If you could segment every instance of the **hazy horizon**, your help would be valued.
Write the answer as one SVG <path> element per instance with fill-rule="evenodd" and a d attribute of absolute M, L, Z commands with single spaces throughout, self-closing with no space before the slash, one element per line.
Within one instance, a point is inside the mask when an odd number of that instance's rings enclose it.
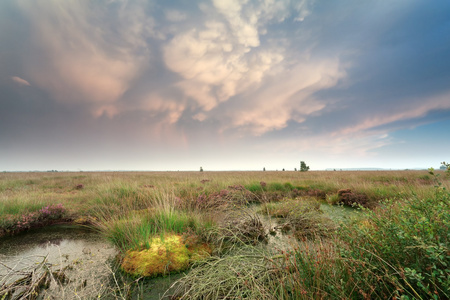
<path fill-rule="evenodd" d="M 353 0 L 334 2 L 314 0 L 246 1 L 139 1 L 112 0 L 104 1 L 50 1 L 6 0 L 0 2 L 0 171 L 95 170 L 165 171 L 210 170 L 294 170 L 303 160 L 312 170 L 377 168 L 391 170 L 439 168 L 441 161 L 450 161 L 450 92 L 450 1 L 378 1 L 364 2 Z"/>

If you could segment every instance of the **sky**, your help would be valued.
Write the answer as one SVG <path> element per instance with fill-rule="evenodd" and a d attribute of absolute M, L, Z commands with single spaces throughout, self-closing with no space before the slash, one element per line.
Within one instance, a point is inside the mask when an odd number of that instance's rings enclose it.
<path fill-rule="evenodd" d="M 197 170 L 295 170 L 303 160 L 313 170 L 352 168 L 405 169 L 439 167 L 441 162 L 450 160 L 450 0 L 420 1 L 412 0 L 378 1 L 343 0 L 339 1 L 311 0 L 214 0 L 210 1 L 174 0 L 159 1 L 121 0 L 1 0 L 0 5 L 0 171 L 58 170 L 63 171 L 128 170 Z"/>

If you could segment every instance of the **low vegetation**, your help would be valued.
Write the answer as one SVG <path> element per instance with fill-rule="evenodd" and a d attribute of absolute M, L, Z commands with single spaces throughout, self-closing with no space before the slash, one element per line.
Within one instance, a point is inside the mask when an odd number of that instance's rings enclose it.
<path fill-rule="evenodd" d="M 354 172 L 216 172 L 44 173 L 0 173 L 0 236 L 16 234 L 34 227 L 40 227 L 62 222 L 84 224 L 93 227 L 121 251 L 117 258 L 118 272 L 126 272 L 134 280 L 143 276 L 152 277 L 177 272 L 186 272 L 170 289 L 170 294 L 179 299 L 220 299 L 226 298 L 267 299 L 302 299 L 335 298 L 372 299 L 382 298 L 421 299 L 448 299 L 450 287 L 450 209 L 449 180 L 445 172 L 426 171 Z M 347 206 L 359 211 L 358 218 L 350 218 L 345 222 L 333 220 L 326 211 L 322 210 L 323 205 Z M 271 242 L 272 236 L 290 236 L 293 241 L 287 249 L 276 248 Z M 269 227 L 262 218 L 273 218 Z M 12 288 L 10 284 L 0 288 L 4 290 Z M 116 297 L 122 295 L 119 288 Z"/>

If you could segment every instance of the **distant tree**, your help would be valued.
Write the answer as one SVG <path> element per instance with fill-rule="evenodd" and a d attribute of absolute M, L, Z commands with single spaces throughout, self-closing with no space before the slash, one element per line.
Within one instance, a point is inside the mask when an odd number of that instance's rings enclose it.
<path fill-rule="evenodd" d="M 294 168 L 295 173 L 297 170 L 297 168 Z"/>
<path fill-rule="evenodd" d="M 441 163 L 442 167 L 441 165 L 441 169 L 445 171 L 448 177 L 449 175 L 450 177 L 450 163 L 446 163 L 445 161 Z M 442 168 L 443 167 L 445 168 Z"/>
<path fill-rule="evenodd" d="M 284 167 L 282 170 L 283 171 L 285 171 Z"/>
<path fill-rule="evenodd" d="M 204 168 L 200 167 L 200 172 L 203 172 L 203 169 Z"/>
<path fill-rule="evenodd" d="M 267 168 L 263 167 L 263 171 L 266 171 L 266 169 Z"/>
<path fill-rule="evenodd" d="M 300 170 L 301 172 L 305 172 L 309 170 L 310 169 L 309 165 L 308 167 L 304 161 L 301 161 L 300 164 Z"/>

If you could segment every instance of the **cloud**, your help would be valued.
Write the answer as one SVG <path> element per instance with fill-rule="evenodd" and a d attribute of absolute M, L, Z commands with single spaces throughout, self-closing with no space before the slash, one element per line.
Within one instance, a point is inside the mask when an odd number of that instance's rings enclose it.
<path fill-rule="evenodd" d="M 34 46 L 33 57 L 28 61 L 26 70 L 28 75 L 37 86 L 51 92 L 56 100 L 69 103 L 90 103 L 92 113 L 98 117 L 105 112 L 110 115 L 116 114 L 118 110 L 114 103 L 130 88 L 130 82 L 140 74 L 142 65 L 148 59 L 149 53 L 145 41 L 152 33 L 152 19 L 145 15 L 138 4 L 116 3 L 119 7 L 112 16 L 108 5 L 74 1 L 53 1 L 49 3 L 20 1 L 20 8 L 30 21 L 32 38 Z"/>
<path fill-rule="evenodd" d="M 333 133 L 333 135 L 345 135 L 360 134 L 365 132 L 368 130 L 377 130 L 380 126 L 394 124 L 397 122 L 420 118 L 424 117 L 428 114 L 433 111 L 450 109 L 450 94 L 448 92 L 440 95 L 428 97 L 426 99 L 422 98 L 411 98 L 396 105 L 395 104 L 387 111 L 385 106 L 381 111 L 363 112 L 362 120 L 356 124 L 351 124 L 351 125 Z M 385 128 L 384 130 L 390 130 Z"/>
<path fill-rule="evenodd" d="M 339 3 L 307 0 L 295 1 L 284 0 L 202 1 L 194 3 L 177 0 L 157 4 L 145 0 L 77 1 L 17 1 L 1 2 L 1 49 L 0 87 L 8 100 L 2 102 L 2 126 L 14 129 L 8 132 L 9 140 L 17 139 L 31 127 L 30 136 L 51 146 L 57 135 L 59 143 L 71 145 L 89 131 L 88 144 L 105 141 L 101 149 L 142 149 L 142 153 L 159 148 L 164 156 L 172 145 L 174 157 L 181 146 L 187 161 L 192 153 L 203 159 L 206 152 L 227 154 L 231 146 L 239 157 L 248 151 L 247 157 L 253 158 L 255 152 L 262 152 L 261 157 L 296 155 L 300 152 L 337 158 L 347 156 L 369 157 L 387 145 L 398 143 L 397 130 L 434 122 L 433 117 L 448 119 L 449 103 L 449 51 L 447 17 L 445 13 L 449 3 L 432 6 L 416 2 L 400 2 L 393 5 L 345 0 Z M 40 134 L 53 133 L 45 140 Z M 33 88 L 17 89 L 31 84 Z"/>
<path fill-rule="evenodd" d="M 151 93 L 146 95 L 142 102 L 139 106 L 139 109 L 150 113 L 150 116 L 154 118 L 162 119 L 162 123 L 175 124 L 179 119 L 186 107 L 187 106 L 183 103 L 167 97 L 163 97 L 155 93 Z"/>
<path fill-rule="evenodd" d="M 314 92 L 334 86 L 340 78 L 345 77 L 345 72 L 340 68 L 339 59 L 326 59 L 328 60 L 298 62 L 291 70 L 286 69 L 263 82 L 262 87 L 250 95 L 245 94 L 241 97 L 250 100 L 239 102 L 239 110 L 234 110 L 229 112 L 228 116 L 231 120 L 230 124 L 227 128 L 237 128 L 242 127 L 254 135 L 261 135 L 269 131 L 282 129 L 286 127 L 289 121 L 302 122 L 310 115 L 318 112 L 325 107 L 325 103 L 313 97 Z"/>
<path fill-rule="evenodd" d="M 26 80 L 16 76 L 14 76 L 10 78 L 12 79 L 12 80 L 17 83 L 21 85 L 30 86 L 32 85 Z"/>
<path fill-rule="evenodd" d="M 164 48 L 164 59 L 169 69 L 181 75 L 183 79 L 175 85 L 183 90 L 186 96 L 195 100 L 205 111 L 209 111 L 220 103 L 241 92 L 251 85 L 260 82 L 266 71 L 282 60 L 282 55 L 275 49 L 248 53 L 243 45 L 239 44 L 223 22 L 207 22 L 202 30 L 193 29 L 175 36 Z"/>
<path fill-rule="evenodd" d="M 180 75 L 182 79 L 173 85 L 183 91 L 186 98 L 193 99 L 204 112 L 210 111 L 222 103 L 237 95 L 245 93 L 250 89 L 258 88 L 261 83 L 284 59 L 284 50 L 277 42 L 267 43 L 262 48 L 260 38 L 260 34 L 267 34 L 266 26 L 272 22 L 281 22 L 292 13 L 288 1 L 266 1 L 255 3 L 251 2 L 214 0 L 211 7 L 204 4 L 200 7 L 211 16 L 203 24 L 183 31 L 177 34 L 163 47 L 165 63 L 170 70 Z M 295 7 L 306 16 L 302 5 Z M 197 120 L 205 120 L 208 114 L 203 114 Z"/>
<path fill-rule="evenodd" d="M 168 21 L 175 22 L 179 22 L 183 21 L 187 19 L 187 14 L 183 12 L 176 10 L 166 10 L 165 12 L 165 16 Z"/>

